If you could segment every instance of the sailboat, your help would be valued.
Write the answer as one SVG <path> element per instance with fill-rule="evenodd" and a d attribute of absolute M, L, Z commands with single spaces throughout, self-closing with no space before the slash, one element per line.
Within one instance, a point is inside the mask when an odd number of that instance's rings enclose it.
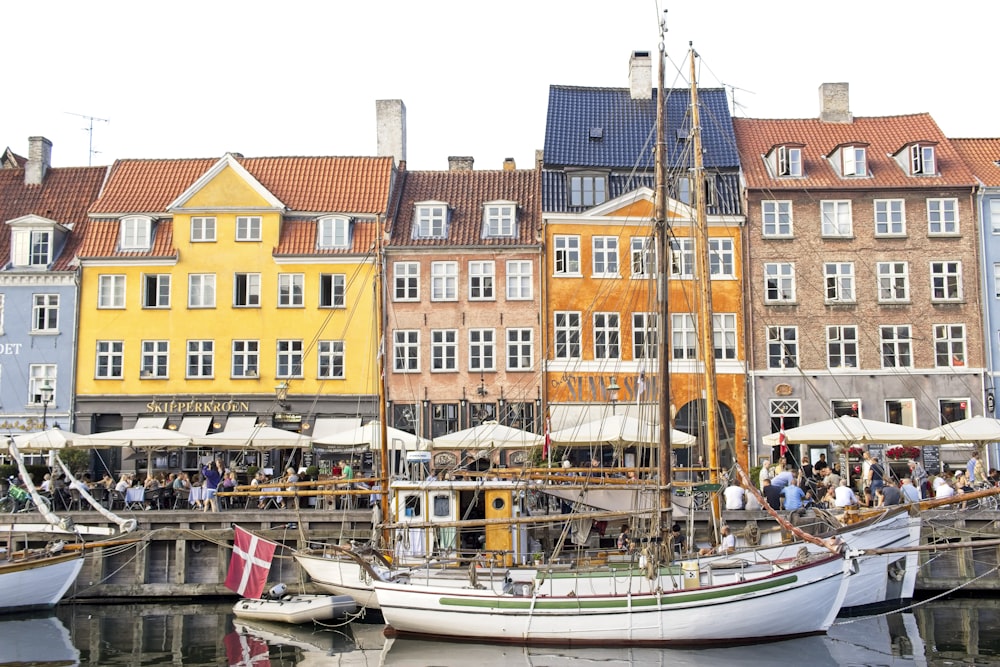
<path fill-rule="evenodd" d="M 695 560 L 672 565 L 660 564 L 652 550 L 634 565 L 619 571 L 511 567 L 504 572 L 503 586 L 454 587 L 418 580 L 373 582 L 383 616 L 394 634 L 527 644 L 588 645 L 649 645 L 734 643 L 791 637 L 826 632 L 838 613 L 847 590 L 852 561 L 834 549 L 815 555 L 803 549 L 792 559 L 750 561 L 750 557 L 735 564 L 713 563 L 710 568 Z M 693 183 L 703 180 L 694 50 L 691 50 L 691 122 L 695 163 Z M 670 429 L 665 407 L 667 392 L 662 389 L 661 406 L 658 479 L 670 479 Z M 660 483 L 653 530 L 668 524 L 671 503 L 669 485 Z M 696 225 L 707 277 L 707 235 L 704 224 L 706 211 L 702 193 L 696 193 Z M 703 349 L 712 350 L 712 329 L 702 319 Z M 657 184 L 663 184 L 663 143 L 658 141 Z M 714 408 L 708 410 L 709 438 L 716 438 Z M 706 376 L 710 378 L 713 370 L 712 354 L 704 354 Z M 703 302 L 711 297 L 709 280 L 701 279 Z M 665 245 L 667 231 L 662 223 L 658 230 L 661 248 Z M 711 322 L 710 305 L 702 305 L 702 317 Z M 660 354 L 661 370 L 666 378 L 667 354 Z M 663 116 L 663 96 L 657 102 L 658 120 Z M 664 202 L 664 189 L 657 188 L 658 202 Z M 710 388 L 706 405 L 716 405 Z M 709 467 L 718 467 L 710 455 Z M 660 77 L 662 91 L 663 67 L 661 62 Z"/>

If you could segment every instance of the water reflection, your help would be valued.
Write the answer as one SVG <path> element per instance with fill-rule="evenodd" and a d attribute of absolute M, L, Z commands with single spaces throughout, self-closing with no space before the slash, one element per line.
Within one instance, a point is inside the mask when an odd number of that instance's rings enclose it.
<path fill-rule="evenodd" d="M 0 617 L 0 665 L 174 665 L 201 666 L 236 665 L 262 667 L 351 665 L 495 667 L 513 665 L 556 667 L 578 667 L 597 662 L 603 667 L 712 665 L 723 664 L 738 667 L 772 667 L 776 664 L 797 664 L 807 655 L 810 667 L 848 665 L 921 666 L 975 661 L 980 664 L 1000 662 L 1000 600 L 976 598 L 934 602 L 917 608 L 913 613 L 840 620 L 827 636 L 732 648 L 682 649 L 589 648 L 559 649 L 448 643 L 384 637 L 382 624 L 356 622 L 335 627 L 299 626 L 233 620 L 230 602 L 190 605 L 72 605 L 60 607 L 53 616 Z"/>

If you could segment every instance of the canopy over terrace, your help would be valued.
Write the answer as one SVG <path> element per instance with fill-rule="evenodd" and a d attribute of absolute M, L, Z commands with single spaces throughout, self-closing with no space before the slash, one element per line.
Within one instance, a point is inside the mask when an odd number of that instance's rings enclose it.
<path fill-rule="evenodd" d="M 15 444 L 21 452 L 36 451 L 46 451 L 67 448 L 74 439 L 84 437 L 80 434 L 54 427 L 46 430 L 33 433 L 19 434 L 13 436 Z"/>
<path fill-rule="evenodd" d="M 654 445 L 659 442 L 659 429 L 658 424 L 623 415 L 614 415 L 603 419 L 587 422 L 560 430 L 550 434 L 552 445 L 599 444 L 608 444 L 625 446 L 637 444 Z M 690 447 L 696 443 L 696 438 L 691 435 L 671 428 L 671 446 L 675 449 Z"/>
<path fill-rule="evenodd" d="M 297 432 L 266 426 L 255 426 L 250 428 L 215 433 L 195 438 L 193 444 L 204 447 L 210 447 L 214 449 L 272 449 L 308 447 L 312 441 L 310 437 Z"/>
<path fill-rule="evenodd" d="M 377 451 L 381 449 L 381 429 L 379 420 L 374 420 L 362 426 L 314 438 L 311 443 L 317 448 L 346 448 L 363 447 Z M 388 426 L 386 430 L 387 437 L 386 444 L 388 450 L 411 451 L 426 450 L 430 448 L 430 441 L 411 433 L 399 430 Z"/>
<path fill-rule="evenodd" d="M 191 443 L 191 436 L 160 428 L 133 428 L 74 437 L 70 442 L 73 447 L 97 448 L 108 447 L 129 447 L 134 449 L 161 450 L 168 450 L 188 447 Z M 152 456 L 148 456 L 148 474 L 152 474 Z"/>
<path fill-rule="evenodd" d="M 785 441 L 790 444 L 820 444 L 837 443 L 844 444 L 891 443 L 933 444 L 935 439 L 931 431 L 914 427 L 849 416 L 843 416 L 796 427 L 784 431 Z M 779 433 L 765 435 L 762 440 L 765 445 L 775 446 L 779 444 Z"/>
<path fill-rule="evenodd" d="M 491 421 L 477 426 L 434 438 L 433 443 L 433 448 L 466 449 L 513 448 L 528 448 L 541 445 L 544 441 L 544 436 L 510 427 Z"/>

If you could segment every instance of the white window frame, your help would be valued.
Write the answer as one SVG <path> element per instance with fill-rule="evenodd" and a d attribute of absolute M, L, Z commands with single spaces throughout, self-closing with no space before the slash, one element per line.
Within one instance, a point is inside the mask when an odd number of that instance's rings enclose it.
<path fill-rule="evenodd" d="M 891 423 L 890 418 L 892 411 L 889 407 L 894 403 L 899 405 L 899 412 L 901 416 L 901 425 L 915 427 L 917 426 L 916 407 L 916 398 L 889 398 L 884 400 L 884 407 L 885 421 Z"/>
<path fill-rule="evenodd" d="M 339 216 L 327 216 L 319 219 L 317 225 L 317 247 L 321 249 L 328 249 L 335 248 L 343 249 L 351 247 L 351 233 L 350 218 Z"/>
<path fill-rule="evenodd" d="M 932 176 L 936 175 L 936 162 L 935 147 L 932 145 L 915 144 L 910 147 L 909 154 L 910 174 L 915 175 Z"/>
<path fill-rule="evenodd" d="M 470 301 L 496 301 L 496 269 L 494 261 L 470 260 L 468 264 L 469 278 L 469 285 L 468 297 Z"/>
<path fill-rule="evenodd" d="M 855 275 L 853 262 L 824 262 L 825 296 L 826 303 L 852 303 L 856 302 L 855 291 Z"/>
<path fill-rule="evenodd" d="M 858 328 L 854 325 L 834 325 L 826 327 L 827 368 L 832 369 L 855 369 L 859 368 Z M 849 362 L 853 360 L 853 364 Z"/>
<path fill-rule="evenodd" d="M 393 331 L 393 373 L 420 373 L 420 330 L 405 330 L 399 329 Z"/>
<path fill-rule="evenodd" d="M 553 337 L 554 343 L 554 359 L 579 360 L 582 354 L 581 315 L 580 311 L 557 311 L 553 313 L 554 319 Z"/>
<path fill-rule="evenodd" d="M 534 367 L 534 331 L 530 328 L 508 328 L 506 332 L 506 371 L 532 371 Z"/>
<path fill-rule="evenodd" d="M 483 225 L 482 238 L 512 238 L 516 236 L 517 230 L 517 206 L 515 202 L 507 201 L 496 201 L 494 202 L 486 202 L 483 206 Z"/>
<path fill-rule="evenodd" d="M 151 247 L 152 219 L 146 216 L 130 216 L 120 219 L 120 227 L 119 250 L 124 251 L 148 251 Z"/>
<path fill-rule="evenodd" d="M 769 325 L 766 329 L 767 361 L 768 369 L 783 369 L 796 368 L 798 364 L 799 349 L 798 340 L 798 327 L 782 325 Z"/>
<path fill-rule="evenodd" d="M 164 379 L 169 377 L 169 340 L 141 340 L 141 349 L 140 379 Z"/>
<path fill-rule="evenodd" d="M 320 340 L 317 345 L 317 379 L 346 379 L 346 365 L 345 340 Z"/>
<path fill-rule="evenodd" d="M 1000 197 L 994 197 L 989 200 L 989 213 L 990 225 L 992 234 L 1000 234 Z"/>
<path fill-rule="evenodd" d="M 580 267 L 581 257 L 580 235 L 553 235 L 553 271 L 555 276 L 581 276 Z"/>
<path fill-rule="evenodd" d="M 799 147 L 783 146 L 779 146 L 777 150 L 776 163 L 776 172 L 779 177 L 802 177 L 802 149 Z"/>
<path fill-rule="evenodd" d="M 430 329 L 430 372 L 434 373 L 451 372 L 457 372 L 458 340 L 458 329 Z"/>
<path fill-rule="evenodd" d="M 895 237 L 906 236 L 906 215 L 904 199 L 877 199 L 873 200 L 874 208 L 875 236 L 880 237 Z"/>
<path fill-rule="evenodd" d="M 796 287 L 795 264 L 790 262 L 766 262 L 764 266 L 764 290 L 765 304 L 787 304 L 796 302 Z"/>
<path fill-rule="evenodd" d="M 190 241 L 193 243 L 216 242 L 217 238 L 217 226 L 215 217 L 196 216 L 191 218 L 190 231 Z"/>
<path fill-rule="evenodd" d="M 853 236 L 852 202 L 848 200 L 821 200 L 820 204 L 821 222 L 821 236 L 831 238 L 849 238 Z"/>
<path fill-rule="evenodd" d="M 867 176 L 867 169 L 866 148 L 862 146 L 845 146 L 841 149 L 842 165 L 842 174 L 846 177 L 862 177 Z"/>
<path fill-rule="evenodd" d="M 262 216 L 237 216 L 235 228 L 235 241 L 240 242 L 257 242 L 262 241 Z"/>
<path fill-rule="evenodd" d="M 713 350 L 716 360 L 729 361 L 736 360 L 738 356 L 737 333 L 737 319 L 735 313 L 713 313 Z"/>
<path fill-rule="evenodd" d="M 32 305 L 31 334 L 51 334 L 59 332 L 59 312 L 60 300 L 58 294 L 33 294 Z"/>
<path fill-rule="evenodd" d="M 247 273 L 240 272 L 234 273 L 233 284 L 233 308 L 261 308 L 261 303 L 262 281 L 260 273 Z M 243 298 L 241 302 L 240 294 L 241 280 L 243 284 Z"/>
<path fill-rule="evenodd" d="M 878 285 L 878 302 L 883 303 L 908 303 L 910 299 L 908 262 L 890 261 L 892 262 L 877 262 L 876 266 Z"/>
<path fill-rule="evenodd" d="M 302 339 L 278 339 L 276 343 L 276 355 L 275 378 L 304 378 L 304 345 Z"/>
<path fill-rule="evenodd" d="M 442 239 L 447 238 L 449 211 L 448 203 L 443 202 L 420 202 L 415 204 L 415 210 L 413 228 L 413 239 Z"/>
<path fill-rule="evenodd" d="M 897 325 L 880 325 L 880 348 L 881 368 L 886 369 L 913 369 L 912 332 L 912 326 L 905 324 Z"/>
<path fill-rule="evenodd" d="M 123 378 L 124 360 L 124 340 L 97 340 L 96 345 L 95 368 L 95 379 L 119 379 Z"/>
<path fill-rule="evenodd" d="M 659 337 L 658 326 L 658 314 L 646 312 L 633 312 L 631 320 L 632 326 L 632 334 L 631 343 L 633 360 L 646 359 L 658 360 L 658 341 Z"/>
<path fill-rule="evenodd" d="M 671 313 L 671 355 L 673 360 L 698 360 L 698 340 L 695 317 L 692 313 Z"/>
<path fill-rule="evenodd" d="M 614 236 L 592 236 L 592 277 L 615 278 L 619 277 L 619 238 Z"/>
<path fill-rule="evenodd" d="M 171 286 L 172 278 L 171 274 L 144 274 L 142 278 L 142 309 L 170 309 Z"/>
<path fill-rule="evenodd" d="M 955 235 L 960 234 L 959 207 L 957 198 L 928 198 L 926 201 L 928 221 L 928 235 L 933 236 L 942 236 Z"/>
<path fill-rule="evenodd" d="M 346 308 L 346 274 L 338 273 L 321 273 L 319 277 L 319 308 Z"/>
<path fill-rule="evenodd" d="M 695 266 L 694 249 L 694 241 L 691 237 L 670 238 L 671 258 L 671 278 L 680 279 L 693 279 Z"/>
<path fill-rule="evenodd" d="M 960 302 L 963 298 L 962 261 L 930 261 L 931 302 Z"/>
<path fill-rule="evenodd" d="M 30 364 L 29 368 L 27 405 L 39 406 L 43 406 L 43 397 L 41 388 L 47 380 L 52 390 L 52 402 L 49 404 L 54 410 L 57 404 L 56 399 L 58 395 L 57 388 L 57 364 Z"/>
<path fill-rule="evenodd" d="M 603 174 L 583 173 L 568 173 L 567 193 L 570 207 L 590 207 L 602 204 L 607 200 L 607 176 Z"/>
<path fill-rule="evenodd" d="M 793 223 L 793 205 L 791 200 L 761 200 L 762 222 L 762 235 L 766 238 L 792 238 L 794 230 Z"/>
<path fill-rule="evenodd" d="M 260 341 L 255 339 L 234 339 L 231 343 L 231 374 L 233 379 L 258 379 L 260 372 Z"/>
<path fill-rule="evenodd" d="M 473 328 L 468 330 L 468 372 L 491 372 L 496 370 L 496 330 L 491 328 Z"/>
<path fill-rule="evenodd" d="M 51 263 L 53 257 L 54 233 L 51 228 L 37 229 L 11 228 L 11 262 L 14 267 L 44 267 Z"/>
<path fill-rule="evenodd" d="M 305 305 L 305 277 L 303 273 L 278 273 L 278 308 L 303 308 Z"/>
<path fill-rule="evenodd" d="M 657 264 L 656 245 L 653 237 L 630 237 L 630 255 L 631 277 L 634 279 L 644 279 L 657 273 Z"/>
<path fill-rule="evenodd" d="M 205 274 L 189 274 L 188 279 L 188 309 L 216 308 L 216 275 L 212 273 Z"/>
<path fill-rule="evenodd" d="M 397 262 L 393 262 L 393 301 L 398 302 L 416 302 L 420 300 L 420 266 L 419 262 Z"/>
<path fill-rule="evenodd" d="M 506 265 L 506 300 L 510 301 L 521 300 L 533 300 L 533 263 L 529 260 L 507 260 Z"/>
<path fill-rule="evenodd" d="M 709 267 L 711 279 L 729 279 L 735 277 L 735 246 L 733 238 L 723 237 L 709 238 Z"/>
<path fill-rule="evenodd" d="M 103 274 L 98 276 L 98 309 L 124 309 L 126 301 L 126 276 L 123 274 Z"/>
<path fill-rule="evenodd" d="M 458 301 L 458 280 L 459 266 L 457 261 L 439 261 L 431 263 L 431 302 Z"/>
<path fill-rule="evenodd" d="M 935 367 L 942 368 L 964 368 L 967 364 L 967 342 L 965 324 L 935 324 L 933 328 L 935 359 Z"/>
<path fill-rule="evenodd" d="M 214 340 L 206 339 L 186 340 L 185 373 L 185 379 L 214 379 Z"/>
<path fill-rule="evenodd" d="M 598 312 L 593 314 L 592 324 L 593 342 L 593 359 L 598 360 L 621 360 L 621 332 L 620 315 L 616 312 Z"/>

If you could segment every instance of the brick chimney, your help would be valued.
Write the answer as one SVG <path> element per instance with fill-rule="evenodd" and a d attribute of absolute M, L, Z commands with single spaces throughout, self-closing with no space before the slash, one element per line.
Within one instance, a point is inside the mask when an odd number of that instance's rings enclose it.
<path fill-rule="evenodd" d="M 449 171 L 473 171 L 474 157 L 470 156 L 448 156 Z"/>
<path fill-rule="evenodd" d="M 652 99 L 652 61 L 649 51 L 634 51 L 631 56 L 629 64 L 629 71 L 630 93 L 632 99 Z"/>
<path fill-rule="evenodd" d="M 849 108 L 849 84 L 845 82 L 839 83 L 822 83 L 819 89 L 820 103 L 820 121 L 830 123 L 853 123 L 853 117 Z"/>
<path fill-rule="evenodd" d="M 377 157 L 393 156 L 397 164 L 406 161 L 406 110 L 403 101 L 398 99 L 390 100 L 376 100 L 377 126 Z"/>
<path fill-rule="evenodd" d="M 41 136 L 29 137 L 29 152 L 28 159 L 25 165 L 25 183 L 28 185 L 41 185 L 51 164 L 51 154 L 52 142 L 46 138 Z"/>
<path fill-rule="evenodd" d="M 508 157 L 504 159 L 503 166 L 503 171 L 512 171 L 516 170 L 516 163 L 514 157 Z"/>

